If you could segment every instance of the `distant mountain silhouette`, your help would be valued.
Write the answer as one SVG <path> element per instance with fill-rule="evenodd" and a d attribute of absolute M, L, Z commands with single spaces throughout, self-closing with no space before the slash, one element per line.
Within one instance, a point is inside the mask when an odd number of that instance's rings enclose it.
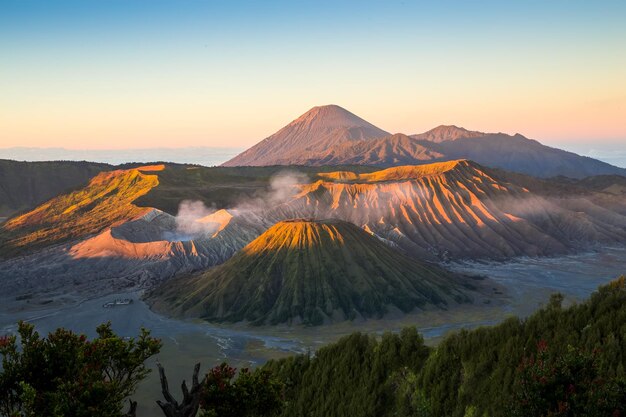
<path fill-rule="evenodd" d="M 452 141 L 462 138 L 473 138 L 487 135 L 484 132 L 470 131 L 464 128 L 451 125 L 447 126 L 445 125 L 441 125 L 421 134 L 410 135 L 412 139 L 425 140 L 437 143 Z"/>
<path fill-rule="evenodd" d="M 547 146 L 518 134 L 512 136 L 502 133 L 488 133 L 472 131 L 456 126 L 439 126 L 426 132 L 409 136 L 401 134 L 391 135 L 340 107 L 333 105 L 315 107 L 276 133 L 224 164 L 226 166 L 309 165 L 313 166 L 332 165 L 368 165 L 385 167 L 462 159 L 470 159 L 486 166 L 542 177 L 564 176 L 578 178 L 595 175 L 626 175 L 626 170 L 598 160 Z"/>
<path fill-rule="evenodd" d="M 239 166 L 250 165 L 254 166 L 271 165 L 288 165 L 295 164 L 305 155 L 309 153 L 320 153 L 332 146 L 363 140 L 368 140 L 388 136 L 389 134 L 337 105 L 328 105 L 313 108 L 274 134 L 227 162 L 222 166 Z"/>

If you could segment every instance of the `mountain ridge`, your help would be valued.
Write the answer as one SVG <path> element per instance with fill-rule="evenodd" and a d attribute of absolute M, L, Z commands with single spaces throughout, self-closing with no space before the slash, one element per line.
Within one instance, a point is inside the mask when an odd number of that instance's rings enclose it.
<path fill-rule="evenodd" d="M 505 260 L 515 256 L 547 256 L 592 249 L 600 245 L 622 244 L 626 239 L 626 204 L 623 177 L 598 177 L 588 181 L 543 180 L 486 168 L 473 161 L 456 160 L 446 162 L 375 169 L 361 166 L 328 168 L 304 167 L 282 186 L 278 194 L 272 193 L 272 185 L 283 171 L 282 167 L 213 168 L 174 166 L 159 167 L 160 171 L 122 170 L 102 174 L 87 187 L 57 197 L 21 216 L 17 216 L 0 226 L 0 276 L 7 294 L 51 288 L 68 282 L 78 291 L 96 287 L 108 290 L 132 287 L 144 289 L 169 278 L 215 266 L 225 261 L 277 222 L 294 218 L 335 219 L 349 222 L 410 257 L 434 262 L 469 259 Z M 194 217 L 191 233 L 179 228 L 177 209 L 191 199 L 207 208 Z"/>
<path fill-rule="evenodd" d="M 412 138 L 420 140 L 426 140 L 437 143 L 456 140 L 460 138 L 467 138 L 485 136 L 487 133 L 475 131 L 470 131 L 462 127 L 459 127 L 455 125 L 440 125 L 426 132 L 419 134 L 413 134 L 408 136 Z"/>
<path fill-rule="evenodd" d="M 598 160 L 544 145 L 533 139 L 527 138 L 520 134 L 490 133 L 474 131 L 453 125 L 440 125 L 424 133 L 409 135 L 398 133 L 392 135 L 378 128 L 339 106 L 331 105 L 313 108 L 277 132 L 222 165 L 225 166 L 305 165 L 309 166 L 342 165 L 390 166 L 418 164 L 459 159 L 471 159 L 483 165 L 546 178 L 560 175 L 575 178 L 596 175 L 626 175 L 626 170 Z"/>

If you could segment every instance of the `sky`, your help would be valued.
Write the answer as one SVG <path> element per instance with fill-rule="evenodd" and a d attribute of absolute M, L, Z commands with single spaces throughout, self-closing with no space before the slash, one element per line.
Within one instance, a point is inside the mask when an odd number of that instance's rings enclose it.
<path fill-rule="evenodd" d="M 260 141 L 315 105 L 338 104 L 383 129 L 392 132 L 419 133 L 441 124 L 453 124 L 474 130 L 523 134 L 554 146 L 625 150 L 626 134 L 626 1 L 391 1 L 267 1 L 55 0 L 0 0 L 0 147 L 62 147 L 76 149 L 108 149 L 203 146 L 244 148 Z"/>

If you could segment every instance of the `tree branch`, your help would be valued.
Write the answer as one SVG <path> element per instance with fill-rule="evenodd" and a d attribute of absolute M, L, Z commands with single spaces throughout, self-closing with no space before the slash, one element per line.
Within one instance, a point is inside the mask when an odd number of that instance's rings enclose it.
<path fill-rule="evenodd" d="M 192 385 L 191 392 L 187 387 L 185 381 L 182 382 L 181 387 L 183 394 L 183 400 L 181 404 L 176 401 L 170 393 L 164 369 L 158 361 L 157 364 L 161 381 L 162 392 L 166 402 L 156 401 L 166 417 L 195 417 L 199 409 L 201 390 L 201 386 L 198 380 L 198 375 L 201 363 L 197 363 L 194 368 L 194 373 L 192 379 Z"/>

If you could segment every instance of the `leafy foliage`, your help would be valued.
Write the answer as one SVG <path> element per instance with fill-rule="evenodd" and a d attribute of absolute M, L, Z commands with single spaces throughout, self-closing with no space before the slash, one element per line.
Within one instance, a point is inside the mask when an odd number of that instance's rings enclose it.
<path fill-rule="evenodd" d="M 43 416 L 86 417 L 90 416 L 115 417 L 122 416 L 123 401 L 134 392 L 139 382 L 145 378 L 149 371 L 144 364 L 145 360 L 159 352 L 161 345 L 160 341 L 151 337 L 145 328 L 137 339 L 125 340 L 114 334 L 109 323 L 97 327 L 98 337 L 92 340 L 64 329 L 58 329 L 44 338 L 40 337 L 31 324 L 20 322 L 18 330 L 20 345 L 16 336 L 6 336 L 0 339 L 0 353 L 3 359 L 0 377 L 0 416 Z"/>
<path fill-rule="evenodd" d="M 524 359 L 518 369 L 518 377 L 514 386 L 515 401 L 511 415 L 522 417 L 541 417 L 545 416 L 564 417 L 582 415 L 592 417 L 613 416 L 626 414 L 626 382 L 599 377 L 597 359 L 599 352 L 585 352 L 569 346 L 565 353 L 557 356 L 551 355 L 545 341 L 538 342 L 537 354 Z"/>
<path fill-rule="evenodd" d="M 507 410 L 515 394 L 516 370 L 524 358 L 535 352 L 538 341 L 543 340 L 547 342 L 549 351 L 554 357 L 566 354 L 570 345 L 587 352 L 599 349 L 597 359 L 598 375 L 604 378 L 623 377 L 626 363 L 626 296 L 625 281 L 623 277 L 595 292 L 588 301 L 565 309 L 561 307 L 562 295 L 553 296 L 547 306 L 525 320 L 512 318 L 497 326 L 489 328 L 481 328 L 471 331 L 462 331 L 447 338 L 438 346 L 435 354 L 430 356 L 419 378 L 419 386 L 428 394 L 434 416 L 464 416 L 468 409 L 473 408 L 477 416 L 489 416 L 508 415 L 502 410 Z"/>
<path fill-rule="evenodd" d="M 283 385 L 271 376 L 270 372 L 266 370 L 259 370 L 252 372 L 246 368 L 241 369 L 235 380 L 236 369 L 223 363 L 209 371 L 204 381 L 204 388 L 201 395 L 201 416 L 208 417 L 271 417 L 279 414 L 283 406 L 282 397 Z"/>
<path fill-rule="evenodd" d="M 305 355 L 297 356 L 282 360 L 269 362 L 264 368 L 273 371 L 287 386 L 287 404 L 282 415 L 289 416 L 384 416 L 395 400 L 393 390 L 388 380 L 392 373 L 406 366 L 412 369 L 420 369 L 429 353 L 429 348 L 424 345 L 422 338 L 414 328 L 405 328 L 399 334 L 385 333 L 379 341 L 372 336 L 355 333 L 342 339 L 337 343 L 321 349 L 316 353 L 316 357 L 312 359 Z"/>
<path fill-rule="evenodd" d="M 553 296 L 547 306 L 526 319 L 511 318 L 497 326 L 459 332 L 446 338 L 433 351 L 425 347 L 415 329 L 404 329 L 400 335 L 386 334 L 380 340 L 356 333 L 320 350 L 314 358 L 302 355 L 267 363 L 264 368 L 274 371 L 287 384 L 285 416 L 403 416 L 482 417 L 509 416 L 514 412 L 524 416 L 624 415 L 626 364 L 626 279 L 622 277 L 606 286 L 601 287 L 588 301 L 566 308 L 561 307 L 562 295 Z M 545 346 L 535 355 L 537 343 L 545 340 Z M 540 374 L 539 386 L 530 382 Z M 575 395 L 567 391 L 572 383 Z M 603 410 L 592 414 L 590 409 Z M 567 407 L 577 411 L 565 412 Z"/>
<path fill-rule="evenodd" d="M 415 328 L 405 328 L 398 334 L 387 333 L 379 337 L 355 333 L 319 350 L 314 358 L 307 354 L 270 362 L 253 372 L 243 368 L 239 373 L 225 363 L 212 369 L 202 381 L 201 412 L 202 417 L 295 416 L 362 416 L 477 417 L 520 416 L 529 417 L 626 416 L 626 278 L 622 277 L 593 294 L 587 302 L 563 308 L 561 295 L 553 296 L 547 306 L 524 320 L 512 318 L 497 326 L 456 333 L 448 337 L 434 349 L 427 347 Z M 160 343 L 143 330 L 138 340 L 122 340 L 112 332 L 110 324 L 98 327 L 98 337 L 92 341 L 61 328 L 42 339 L 29 324 L 19 323 L 20 347 L 16 336 L 0 337 L 0 350 L 3 360 L 0 376 L 0 416 L 88 416 L 121 417 L 123 402 L 146 375 L 145 360 L 159 351 Z"/>

